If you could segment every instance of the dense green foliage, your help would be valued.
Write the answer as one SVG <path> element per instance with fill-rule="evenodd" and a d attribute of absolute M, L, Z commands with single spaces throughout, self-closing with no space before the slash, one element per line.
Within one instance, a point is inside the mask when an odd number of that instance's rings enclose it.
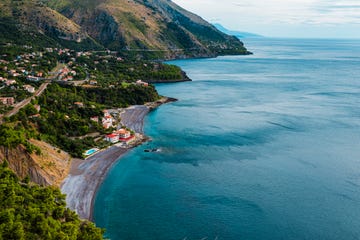
<path fill-rule="evenodd" d="M 52 187 L 41 187 L 37 185 L 29 183 L 25 180 L 21 182 L 14 173 L 6 167 L 6 161 L 0 167 L 0 239 L 9 240 L 41 239 L 68 240 L 72 239 L 85 240 L 93 240 L 102 239 L 103 231 L 90 222 L 86 221 L 81 221 L 75 213 L 67 208 L 66 209 L 65 196 L 61 194 L 59 189 Z"/>
<path fill-rule="evenodd" d="M 80 79 L 85 79 L 84 73 L 87 72 L 96 79 L 99 85 L 103 87 L 111 85 L 121 84 L 123 81 L 130 82 L 134 82 L 140 79 L 148 82 L 169 81 L 167 82 L 184 80 L 184 75 L 182 71 L 178 66 L 165 64 L 159 62 L 118 58 L 113 54 L 111 55 L 105 52 L 94 53 L 89 56 L 76 57 L 74 51 L 69 55 L 63 55 L 59 56 L 59 61 L 66 62 L 71 62 L 71 59 L 77 59 L 73 64 L 72 68 L 76 70 L 83 77 L 77 76 L 74 77 Z"/>
<path fill-rule="evenodd" d="M 11 147 L 21 143 L 26 143 L 28 138 L 40 138 L 63 149 L 68 152 L 74 157 L 82 158 L 84 150 L 88 149 L 95 146 L 103 146 L 107 144 L 101 141 L 95 142 L 93 137 L 81 137 L 91 133 L 109 133 L 111 129 L 105 130 L 101 125 L 90 120 L 91 116 L 103 116 L 102 110 L 111 107 L 125 107 L 129 105 L 142 104 L 148 102 L 157 100 L 159 97 L 154 87 L 152 86 L 145 87 L 131 84 L 114 88 L 86 88 L 70 86 L 63 86 L 56 84 L 51 84 L 47 89 L 39 98 L 36 103 L 41 104 L 40 116 L 32 117 L 35 113 L 32 103 L 19 111 L 19 113 L 10 118 L 10 122 L 17 122 L 21 127 L 21 132 L 12 134 L 4 133 L 4 144 L 10 141 Z M 84 105 L 81 107 L 75 105 L 74 102 L 80 102 Z M 16 137 L 21 136 L 21 141 Z M 14 135 L 14 139 L 9 137 Z"/>
<path fill-rule="evenodd" d="M 18 23 L 13 20 L 15 19 L 9 18 L 0 18 L 0 44 L 4 44 L 9 43 L 20 45 L 29 45 L 34 47 L 34 49 L 40 49 L 44 47 L 55 46 L 59 46 L 55 40 L 51 38 L 39 33 L 36 29 L 32 29 L 31 27 L 24 28 L 20 28 Z"/>
<path fill-rule="evenodd" d="M 16 21 L 12 18 L 0 16 L 0 44 L 12 43 L 18 45 L 26 45 L 31 46 L 35 49 L 40 49 L 48 47 L 63 47 L 70 48 L 76 50 L 92 49 L 93 50 L 100 50 L 105 49 L 93 40 L 89 38 L 85 39 L 82 42 L 70 41 L 59 38 L 54 32 L 49 31 L 44 34 L 39 33 L 38 29 L 34 26 L 23 25 Z"/>
<path fill-rule="evenodd" d="M 29 0 L 25 1 L 15 0 L 1 0 L 0 5 L 1 9 L 0 14 L 0 43 L 26 44 L 40 47 L 53 47 L 68 48 L 76 50 L 100 50 L 109 49 L 118 51 L 126 57 L 132 57 L 144 59 L 154 59 L 215 56 L 221 54 L 248 54 L 247 50 L 243 46 L 239 39 L 230 37 L 196 16 L 178 7 L 170 1 L 165 0 L 151 1 L 144 0 L 128 1 L 124 0 L 112 1 L 82 0 L 71 1 L 67 0 Z M 142 9 L 143 14 L 135 14 L 131 11 L 125 10 L 137 7 Z M 108 11 L 114 7 L 116 11 Z M 76 22 L 80 28 L 74 27 Z"/>
<path fill-rule="evenodd" d="M 37 155 L 41 154 L 41 149 L 40 149 L 29 142 L 28 139 L 37 137 L 37 133 L 36 130 L 30 127 L 26 128 L 23 126 L 21 122 L 17 124 L 16 123 L 15 127 L 8 125 L 2 124 L 4 125 L 0 125 L 0 146 L 4 146 L 7 149 L 11 149 L 16 147 L 21 144 L 26 148 L 27 152 L 31 153 L 36 152 Z"/>

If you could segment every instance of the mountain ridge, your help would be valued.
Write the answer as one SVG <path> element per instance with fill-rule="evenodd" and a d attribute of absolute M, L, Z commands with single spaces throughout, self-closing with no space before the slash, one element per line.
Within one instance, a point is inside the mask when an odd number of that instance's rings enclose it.
<path fill-rule="evenodd" d="M 29 31 L 36 35 L 43 36 L 49 44 L 55 42 L 62 46 L 83 49 L 108 49 L 122 52 L 123 54 L 134 55 L 144 58 L 172 59 L 177 58 L 204 57 L 214 57 L 219 55 L 238 54 L 249 54 L 241 41 L 235 37 L 224 34 L 200 17 L 182 8 L 171 1 L 165 0 L 79 0 L 72 1 L 66 0 L 30 0 L 26 1 L 4 0 L 0 5 L 0 15 L 2 26 L 5 30 L 10 26 L 17 28 L 17 32 Z M 0 41 L 6 42 L 7 38 L 0 35 Z M 5 19 L 13 24 L 7 25 Z M 7 35 L 14 31 L 10 30 Z"/>
<path fill-rule="evenodd" d="M 247 32 L 238 31 L 234 30 L 230 30 L 226 28 L 222 25 L 218 23 L 213 23 L 213 27 L 214 26 L 219 30 L 226 34 L 235 36 L 241 38 L 263 38 L 264 36 L 258 34 Z"/>

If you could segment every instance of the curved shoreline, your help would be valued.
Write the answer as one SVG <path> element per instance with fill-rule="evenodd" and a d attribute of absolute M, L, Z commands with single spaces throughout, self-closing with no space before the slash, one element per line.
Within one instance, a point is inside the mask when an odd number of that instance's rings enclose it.
<path fill-rule="evenodd" d="M 164 97 L 160 99 L 160 100 L 142 105 L 132 106 L 124 110 L 121 116 L 122 118 L 122 123 L 128 127 L 135 130 L 139 137 L 139 141 L 127 148 L 124 148 L 114 145 L 91 156 L 85 160 L 74 159 L 71 164 L 71 169 L 69 175 L 61 184 L 61 192 L 66 194 L 66 202 L 68 207 L 72 210 L 76 211 L 80 218 L 85 219 L 92 220 L 94 202 L 97 191 L 112 166 L 118 161 L 131 149 L 143 143 L 147 138 L 142 135 L 143 131 L 143 125 L 145 116 L 152 110 L 165 103 L 176 101 L 176 99 Z"/>

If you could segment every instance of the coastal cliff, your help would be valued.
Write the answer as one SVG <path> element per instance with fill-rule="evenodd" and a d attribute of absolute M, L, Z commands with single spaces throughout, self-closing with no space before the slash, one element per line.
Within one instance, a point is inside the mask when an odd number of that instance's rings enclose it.
<path fill-rule="evenodd" d="M 59 186 L 68 174 L 70 169 L 71 157 L 66 153 L 44 142 L 36 140 L 30 140 L 31 143 L 41 149 L 41 155 L 34 154 L 36 153 L 29 154 L 24 146 L 20 145 L 14 148 L 10 149 L 0 146 L 0 161 L 7 160 L 9 164 L 9 168 L 13 170 L 19 178 L 29 177 L 30 181 L 45 186 L 52 185 Z"/>

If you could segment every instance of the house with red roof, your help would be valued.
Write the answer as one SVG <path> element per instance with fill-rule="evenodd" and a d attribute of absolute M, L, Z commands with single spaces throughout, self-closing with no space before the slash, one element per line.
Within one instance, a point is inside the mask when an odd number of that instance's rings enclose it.
<path fill-rule="evenodd" d="M 119 142 L 119 135 L 114 133 L 106 135 L 105 140 L 112 143 L 116 143 Z"/>

